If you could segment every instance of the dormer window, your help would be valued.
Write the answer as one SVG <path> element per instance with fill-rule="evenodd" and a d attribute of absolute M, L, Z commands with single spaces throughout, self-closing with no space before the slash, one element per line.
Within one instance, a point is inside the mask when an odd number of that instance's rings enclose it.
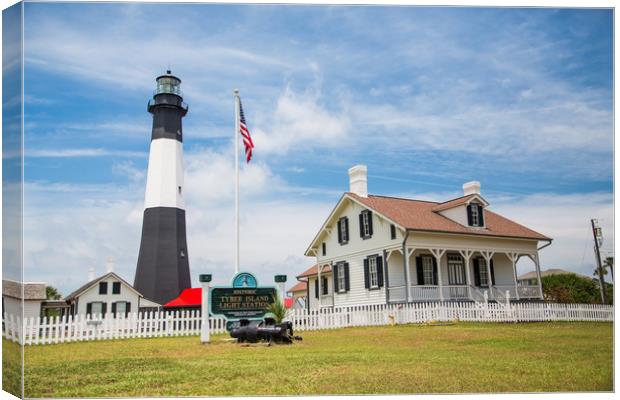
<path fill-rule="evenodd" d="M 373 233 L 372 213 L 368 210 L 363 210 L 359 215 L 360 237 L 364 239 L 370 238 Z"/>
<path fill-rule="evenodd" d="M 338 233 L 338 242 L 342 245 L 348 243 L 349 237 L 349 228 L 348 219 L 347 217 L 343 217 L 341 218 L 340 218 L 337 225 Z"/>
<path fill-rule="evenodd" d="M 468 222 L 469 226 L 476 227 L 484 227 L 483 209 L 481 205 L 477 203 L 472 203 L 467 206 Z"/>

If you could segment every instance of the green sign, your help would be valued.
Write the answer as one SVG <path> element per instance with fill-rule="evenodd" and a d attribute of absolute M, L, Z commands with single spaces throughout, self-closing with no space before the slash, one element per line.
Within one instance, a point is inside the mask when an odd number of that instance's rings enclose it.
<path fill-rule="evenodd" d="M 275 288 L 265 287 L 252 288 L 216 287 L 211 290 L 211 313 L 214 315 L 221 315 L 228 319 L 250 319 L 263 318 L 266 313 L 267 307 L 277 299 L 277 292 Z"/>
<path fill-rule="evenodd" d="M 210 314 L 222 316 L 228 320 L 227 329 L 230 329 L 231 322 L 236 322 L 242 319 L 257 320 L 263 319 L 269 305 L 277 300 L 277 289 L 274 287 L 259 287 L 255 276 L 246 272 L 241 272 L 234 276 L 232 282 L 232 286 L 223 287 L 221 286 L 214 287 L 210 292 Z"/>

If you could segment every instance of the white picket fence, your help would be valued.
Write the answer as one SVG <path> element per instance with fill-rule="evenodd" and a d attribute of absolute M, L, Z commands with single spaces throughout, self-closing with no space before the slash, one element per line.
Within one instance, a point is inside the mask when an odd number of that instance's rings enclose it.
<path fill-rule="evenodd" d="M 420 303 L 339 307 L 308 311 L 299 309 L 289 310 L 287 319 L 291 321 L 295 331 L 331 329 L 360 326 L 376 326 L 398 324 L 457 321 L 496 322 L 589 321 L 613 321 L 614 313 L 613 305 L 572 304 L 514 303 L 507 306 L 497 303 L 451 302 L 444 303 L 433 302 L 431 303 Z M 51 344 L 78 341 L 176 336 L 199 335 L 201 326 L 201 319 L 199 311 L 191 311 L 136 313 L 131 314 L 127 317 L 114 318 L 109 314 L 104 318 L 93 318 L 82 316 L 57 318 L 27 318 L 24 323 L 13 315 L 5 315 L 3 322 L 3 336 L 12 341 L 27 345 Z M 226 319 L 210 317 L 209 321 L 211 333 L 225 333 Z"/>

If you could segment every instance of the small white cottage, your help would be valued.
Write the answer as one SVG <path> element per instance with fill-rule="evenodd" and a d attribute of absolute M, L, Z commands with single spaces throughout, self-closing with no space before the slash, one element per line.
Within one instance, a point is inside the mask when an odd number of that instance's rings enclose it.
<path fill-rule="evenodd" d="M 2 307 L 3 315 L 12 315 L 15 317 L 21 317 L 23 311 L 23 317 L 28 318 L 34 317 L 37 318 L 41 315 L 41 308 L 42 304 L 46 299 L 46 284 L 41 282 L 21 282 L 5 279 L 2 282 Z"/>
<path fill-rule="evenodd" d="M 104 317 L 109 314 L 116 316 L 126 316 L 131 312 L 136 312 L 159 307 L 159 305 L 146 299 L 128 283 L 114 272 L 109 272 L 104 275 L 97 278 L 92 278 L 85 284 L 64 298 L 69 305 L 71 315 L 90 315 L 94 317 Z"/>
<path fill-rule="evenodd" d="M 540 279 L 538 251 L 552 243 L 552 239 L 489 210 L 490 204 L 481 194 L 479 181 L 463 184 L 463 196 L 443 202 L 434 202 L 367 194 L 367 166 L 359 165 L 349 169 L 350 191 L 344 193 L 304 254 L 316 258 L 316 264 L 297 278 L 308 283 L 308 308 L 429 301 L 484 301 L 539 300 L 543 298 L 540 283 L 535 287 L 518 285 L 516 262 L 523 257 L 530 258 Z"/>

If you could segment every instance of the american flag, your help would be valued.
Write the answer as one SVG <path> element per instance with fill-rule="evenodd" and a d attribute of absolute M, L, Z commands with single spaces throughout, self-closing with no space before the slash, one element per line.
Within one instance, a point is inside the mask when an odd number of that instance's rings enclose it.
<path fill-rule="evenodd" d="M 240 98 L 239 100 L 240 122 L 240 133 L 243 138 L 243 142 L 245 147 L 246 161 L 248 163 L 250 162 L 252 155 L 252 150 L 254 147 L 249 131 L 247 127 L 241 102 Z"/>

